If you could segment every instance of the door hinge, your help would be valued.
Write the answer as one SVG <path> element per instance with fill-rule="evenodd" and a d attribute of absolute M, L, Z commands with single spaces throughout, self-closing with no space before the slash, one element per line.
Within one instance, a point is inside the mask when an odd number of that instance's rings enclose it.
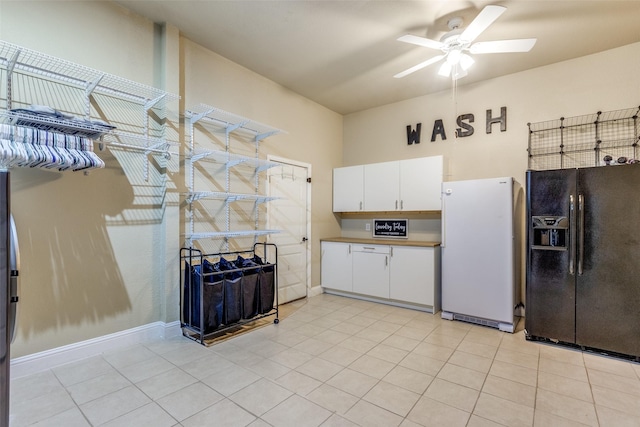
<path fill-rule="evenodd" d="M 307 183 L 311 183 L 311 177 L 308 177 L 307 179 Z"/>

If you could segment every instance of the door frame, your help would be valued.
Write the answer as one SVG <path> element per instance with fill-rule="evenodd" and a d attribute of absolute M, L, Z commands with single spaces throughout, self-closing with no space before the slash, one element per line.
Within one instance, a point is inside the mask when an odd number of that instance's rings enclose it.
<path fill-rule="evenodd" d="M 306 252 L 306 273 L 305 284 L 307 297 L 313 296 L 317 293 L 312 293 L 311 282 L 311 251 L 310 242 L 312 241 L 311 230 L 311 204 L 312 200 L 311 195 L 311 182 L 309 182 L 307 187 L 306 214 L 306 235 L 307 239 Z M 307 177 L 311 179 L 312 173 L 312 165 L 307 163 L 278 156 L 271 155 L 267 155 L 267 161 L 278 163 L 285 165 L 289 165 L 306 168 L 308 172 Z M 267 228 L 271 230 L 271 211 L 270 204 L 267 204 Z M 266 190 L 267 196 L 271 196 L 271 188 L 269 178 L 266 181 Z"/>

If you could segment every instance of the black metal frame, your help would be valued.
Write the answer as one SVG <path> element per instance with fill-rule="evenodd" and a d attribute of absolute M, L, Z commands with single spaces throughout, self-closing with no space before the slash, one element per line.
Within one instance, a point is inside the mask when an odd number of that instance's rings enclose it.
<path fill-rule="evenodd" d="M 190 248 L 181 248 L 180 253 L 180 319 L 182 331 L 184 336 L 205 345 L 204 340 L 225 331 L 270 316 L 275 316 L 274 323 L 279 324 L 278 278 L 277 261 L 277 246 L 272 243 L 254 243 L 252 250 L 224 252 L 205 254 L 200 249 Z M 194 325 L 190 322 L 193 310 L 191 296 L 187 302 L 188 306 L 188 319 L 185 319 L 185 277 L 186 261 L 191 266 L 197 265 L 204 266 L 204 260 L 218 260 L 222 257 L 233 255 L 246 255 L 246 254 L 262 256 L 265 264 L 259 266 L 260 269 L 273 267 L 273 285 L 275 297 L 274 307 L 269 311 L 247 319 L 243 318 L 231 323 L 222 325 L 213 331 L 205 333 L 205 306 L 204 295 L 205 277 L 221 274 L 222 273 L 207 273 L 201 272 L 199 283 L 195 284 L 199 287 L 199 311 L 200 315 L 199 326 Z M 253 266 L 222 271 L 226 274 L 254 270 L 258 267 Z M 272 247 L 274 251 L 274 259 L 272 263 L 268 259 L 268 247 Z M 261 253 L 256 253 L 257 247 L 262 247 Z M 189 280 L 189 286 L 194 286 L 193 280 Z M 193 295 L 193 291 L 190 289 L 189 295 Z M 224 298 L 224 285 L 223 287 L 223 300 Z M 241 289 L 244 282 L 241 281 Z"/>

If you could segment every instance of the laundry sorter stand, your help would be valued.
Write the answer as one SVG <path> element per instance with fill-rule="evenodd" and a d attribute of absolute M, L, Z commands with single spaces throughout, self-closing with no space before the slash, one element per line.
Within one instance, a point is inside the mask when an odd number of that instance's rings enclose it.
<path fill-rule="evenodd" d="M 277 269 L 277 245 L 270 243 L 255 243 L 251 250 L 206 254 L 196 248 L 182 248 L 180 252 L 181 273 L 180 284 L 180 312 L 183 335 L 204 345 L 206 339 L 257 320 L 270 316 L 275 316 L 274 323 L 279 324 Z M 236 266 L 230 258 L 234 256 L 244 260 L 245 266 Z M 224 264 L 226 269 L 217 269 Z"/>

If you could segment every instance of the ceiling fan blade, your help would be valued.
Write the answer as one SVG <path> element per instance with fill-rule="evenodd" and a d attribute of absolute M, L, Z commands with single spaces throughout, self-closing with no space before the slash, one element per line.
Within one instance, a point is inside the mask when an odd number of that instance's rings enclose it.
<path fill-rule="evenodd" d="M 530 51 L 537 42 L 537 38 L 531 38 L 529 39 L 521 39 L 505 40 L 481 42 L 474 43 L 469 49 L 472 54 L 499 53 L 503 53 L 526 52 Z"/>
<path fill-rule="evenodd" d="M 404 71 L 394 75 L 394 78 L 401 78 L 406 76 L 412 73 L 428 66 L 439 61 L 445 57 L 445 55 L 438 55 L 420 63 Z"/>
<path fill-rule="evenodd" d="M 499 17 L 506 11 L 506 8 L 502 6 L 492 5 L 487 5 L 480 13 L 467 27 L 460 35 L 460 40 L 464 40 L 466 42 L 471 42 L 474 40 L 485 30 Z"/>
<path fill-rule="evenodd" d="M 421 37 L 413 35 L 408 34 L 398 38 L 397 40 L 400 41 L 416 45 L 434 49 L 441 49 L 444 44 L 442 42 Z"/>

